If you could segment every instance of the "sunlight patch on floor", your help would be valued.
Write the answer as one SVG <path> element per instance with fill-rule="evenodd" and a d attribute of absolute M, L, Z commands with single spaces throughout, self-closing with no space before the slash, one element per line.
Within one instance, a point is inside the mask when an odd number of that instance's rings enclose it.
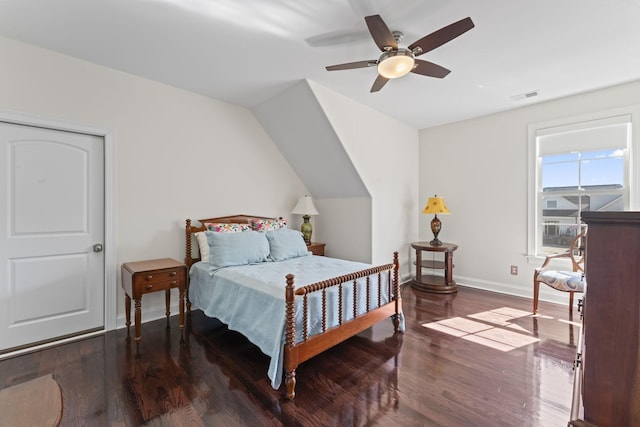
<path fill-rule="evenodd" d="M 466 333 L 474 333 L 491 328 L 492 326 L 484 323 L 478 322 L 463 318 L 459 317 L 455 317 L 440 321 L 435 323 L 459 330 Z"/>
<path fill-rule="evenodd" d="M 533 333 L 521 326 L 511 323 L 514 319 L 532 316 L 529 312 L 505 307 L 473 314 L 466 316 L 475 320 L 459 317 L 455 317 L 435 322 L 426 323 L 421 326 L 441 332 L 505 352 L 541 341 L 530 335 Z"/>
<path fill-rule="evenodd" d="M 576 322 L 562 319 L 558 319 L 558 321 L 569 324 L 575 326 L 581 326 L 581 322 Z"/>
<path fill-rule="evenodd" d="M 537 314 L 531 315 L 532 318 L 551 319 L 553 319 L 553 317 L 545 315 Z"/>

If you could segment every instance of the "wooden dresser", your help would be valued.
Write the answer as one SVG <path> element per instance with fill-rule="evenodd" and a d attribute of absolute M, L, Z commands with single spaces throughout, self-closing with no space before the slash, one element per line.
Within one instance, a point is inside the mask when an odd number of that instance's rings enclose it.
<path fill-rule="evenodd" d="M 582 420 L 590 424 L 571 423 L 570 425 L 594 425 L 600 427 L 640 426 L 640 212 L 583 212 L 582 221 L 588 225 L 585 262 L 586 286 L 584 305 L 582 362 L 576 372 L 582 378 L 581 391 L 584 416 Z"/>

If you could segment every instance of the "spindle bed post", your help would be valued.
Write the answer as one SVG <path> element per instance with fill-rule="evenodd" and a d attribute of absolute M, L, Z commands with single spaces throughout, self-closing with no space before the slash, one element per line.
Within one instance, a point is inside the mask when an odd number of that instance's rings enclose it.
<path fill-rule="evenodd" d="M 297 357 L 297 349 L 295 345 L 295 305 L 294 282 L 294 277 L 291 273 L 286 276 L 286 288 L 285 292 L 286 306 L 286 325 L 284 362 L 285 368 L 285 381 L 287 398 L 291 400 L 295 397 L 295 393 L 296 377 L 295 370 L 298 364 Z"/>

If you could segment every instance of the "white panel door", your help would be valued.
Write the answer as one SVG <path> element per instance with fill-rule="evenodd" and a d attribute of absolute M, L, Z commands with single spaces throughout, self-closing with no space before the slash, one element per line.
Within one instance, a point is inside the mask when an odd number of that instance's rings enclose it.
<path fill-rule="evenodd" d="M 9 123 L 0 122 L 0 350 L 1 352 L 104 327 L 104 252 L 100 249 L 104 238 L 104 141 L 102 137 Z"/>

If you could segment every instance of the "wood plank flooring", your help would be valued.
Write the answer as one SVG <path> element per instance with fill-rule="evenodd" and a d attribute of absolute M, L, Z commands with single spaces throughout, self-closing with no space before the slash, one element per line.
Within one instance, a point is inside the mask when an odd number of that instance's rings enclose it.
<path fill-rule="evenodd" d="M 266 375 L 269 359 L 241 336 L 197 311 L 193 312 L 182 344 L 176 315 L 167 329 L 165 320 L 143 323 L 139 349 L 133 340 L 127 341 L 125 329 L 0 361 L 0 389 L 51 373 L 61 387 L 63 399 L 62 426 L 442 426 L 496 426 L 543 427 L 566 426 L 569 416 L 573 376 L 572 365 L 579 333 L 577 312 L 571 324 L 567 306 L 540 302 L 540 317 L 530 317 L 531 300 L 461 287 L 456 295 L 437 295 L 418 292 L 406 285 L 403 290 L 406 333 L 394 335 L 391 321 L 383 322 L 301 365 L 297 372 L 297 396 L 293 402 L 285 401 L 282 390 L 273 390 Z"/>

